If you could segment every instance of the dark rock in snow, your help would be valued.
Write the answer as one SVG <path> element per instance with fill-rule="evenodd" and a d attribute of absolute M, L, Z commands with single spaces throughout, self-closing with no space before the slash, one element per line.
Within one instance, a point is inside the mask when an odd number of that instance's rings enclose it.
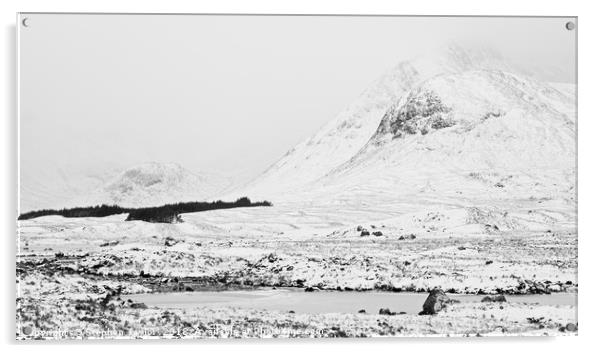
<path fill-rule="evenodd" d="M 278 258 L 274 253 L 270 253 L 267 257 L 267 260 L 271 263 L 272 263 L 279 259 Z"/>
<path fill-rule="evenodd" d="M 371 233 L 367 230 L 362 230 L 360 236 L 364 237 L 365 236 L 369 236 L 370 234 Z"/>
<path fill-rule="evenodd" d="M 362 309 L 358 311 L 358 313 L 363 314 L 367 313 L 366 312 L 366 310 L 364 309 Z"/>
<path fill-rule="evenodd" d="M 577 331 L 577 325 L 573 324 L 574 323 L 570 323 L 566 325 L 566 331 L 573 332 Z"/>
<path fill-rule="evenodd" d="M 500 294 L 500 295 L 486 296 L 480 301 L 482 302 L 506 302 L 506 299 L 504 295 Z"/>
<path fill-rule="evenodd" d="M 148 308 L 146 304 L 142 303 L 131 303 L 130 306 L 130 308 L 135 309 L 146 309 Z"/>
<path fill-rule="evenodd" d="M 402 315 L 407 313 L 405 312 L 394 312 L 387 308 L 381 308 L 379 311 L 379 315 Z"/>
<path fill-rule="evenodd" d="M 487 265 L 489 265 L 493 263 L 493 261 L 492 260 L 488 260 L 484 263 Z"/>
<path fill-rule="evenodd" d="M 376 231 L 372 233 L 373 235 L 379 237 L 379 236 L 383 236 L 383 233 L 380 231 Z"/>
<path fill-rule="evenodd" d="M 381 308 L 379 311 L 379 315 L 393 315 L 395 314 L 391 312 L 390 309 L 386 308 Z"/>
<path fill-rule="evenodd" d="M 445 308 L 450 304 L 456 302 L 448 297 L 441 289 L 435 289 L 430 291 L 429 295 L 423 305 L 423 310 L 418 315 L 433 315 Z"/>
<path fill-rule="evenodd" d="M 165 238 L 164 245 L 170 247 L 176 245 L 179 241 L 170 236 L 169 236 Z"/>

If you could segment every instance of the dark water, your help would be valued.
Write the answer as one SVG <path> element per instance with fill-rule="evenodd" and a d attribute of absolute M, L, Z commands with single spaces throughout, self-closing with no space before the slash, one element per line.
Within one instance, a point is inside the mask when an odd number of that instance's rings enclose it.
<path fill-rule="evenodd" d="M 416 314 L 421 310 L 428 293 L 397 293 L 370 291 L 362 292 L 346 292 L 330 291 L 306 292 L 296 289 L 269 289 L 264 290 L 187 292 L 142 294 L 130 295 L 126 297 L 137 302 L 143 302 L 150 307 L 169 308 L 183 308 L 206 307 L 214 308 L 227 307 L 233 307 L 285 311 L 294 311 L 298 313 L 356 313 L 362 309 L 369 313 L 378 313 L 380 308 L 386 308 L 396 312 L 402 311 L 411 314 Z M 577 305 L 577 293 L 556 293 L 548 295 L 524 295 L 506 296 L 507 301 L 511 302 L 550 305 Z M 480 302 L 484 295 L 449 295 L 449 297 L 464 302 Z"/>

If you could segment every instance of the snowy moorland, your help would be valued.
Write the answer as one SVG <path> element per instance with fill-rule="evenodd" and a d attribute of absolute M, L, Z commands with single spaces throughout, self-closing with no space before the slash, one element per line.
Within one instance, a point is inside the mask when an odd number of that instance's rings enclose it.
<path fill-rule="evenodd" d="M 127 298 L 129 294 L 142 293 L 295 287 L 311 292 L 330 291 L 372 291 L 425 293 L 440 287 L 445 293 L 524 295 L 577 292 L 576 161 L 575 86 L 539 81 L 533 73 L 485 50 L 469 51 L 452 46 L 438 56 L 398 64 L 316 134 L 296 146 L 252 182 L 233 188 L 204 180 L 173 165 L 152 165 L 127 170 L 73 202 L 81 206 L 109 201 L 127 207 L 139 207 L 164 202 L 190 201 L 208 197 L 227 200 L 242 196 L 273 202 L 273 207 L 243 208 L 182 214 L 180 224 L 125 221 L 127 214 L 98 218 L 65 218 L 53 215 L 19 222 L 17 270 L 17 337 L 24 338 L 94 337 L 93 331 L 112 337 L 309 337 L 455 335 L 541 335 L 576 334 L 576 304 L 455 303 L 433 315 L 356 313 L 304 313 L 231 307 L 156 308 Z M 237 326 L 235 331 L 214 328 Z"/>

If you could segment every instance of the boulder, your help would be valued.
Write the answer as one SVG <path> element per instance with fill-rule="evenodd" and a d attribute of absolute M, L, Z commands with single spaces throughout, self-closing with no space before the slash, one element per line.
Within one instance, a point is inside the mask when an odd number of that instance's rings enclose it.
<path fill-rule="evenodd" d="M 376 231 L 372 233 L 373 235 L 378 237 L 383 236 L 383 233 L 380 231 Z"/>
<path fill-rule="evenodd" d="M 501 294 L 499 295 L 486 296 L 480 301 L 483 302 L 506 302 L 506 299 L 504 295 Z"/>
<path fill-rule="evenodd" d="M 135 309 L 146 309 L 148 308 L 146 304 L 142 303 L 135 302 L 130 304 L 130 308 Z"/>
<path fill-rule="evenodd" d="M 371 233 L 367 230 L 362 230 L 360 234 L 360 236 L 364 237 L 365 236 L 369 236 L 370 234 Z"/>
<path fill-rule="evenodd" d="M 170 247 L 176 245 L 179 241 L 170 236 L 167 236 L 164 241 L 164 245 Z"/>
<path fill-rule="evenodd" d="M 423 305 L 423 310 L 418 315 L 433 315 L 445 308 L 450 304 L 454 303 L 455 301 L 451 299 L 440 289 L 435 289 L 430 291 L 429 295 L 425 301 Z"/>
<path fill-rule="evenodd" d="M 381 308 L 379 311 L 379 315 L 393 315 L 395 314 L 391 312 L 390 309 L 386 308 Z"/>

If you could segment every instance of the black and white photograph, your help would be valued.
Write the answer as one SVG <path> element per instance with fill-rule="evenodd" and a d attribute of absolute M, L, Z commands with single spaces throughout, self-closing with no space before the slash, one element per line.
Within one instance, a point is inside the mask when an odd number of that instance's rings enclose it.
<path fill-rule="evenodd" d="M 16 239 L 16 340 L 190 339 L 277 338 L 304 339 L 403 337 L 578 336 L 577 123 L 577 18 L 556 16 L 456 16 L 79 13 L 22 12 L 17 15 L 18 209 Z"/>

